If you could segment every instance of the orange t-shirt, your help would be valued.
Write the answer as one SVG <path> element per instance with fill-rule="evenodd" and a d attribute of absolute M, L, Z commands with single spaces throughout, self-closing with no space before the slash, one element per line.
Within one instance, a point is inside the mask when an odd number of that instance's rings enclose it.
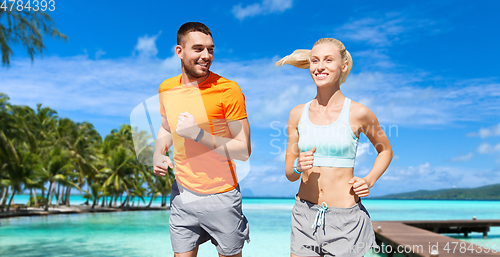
<path fill-rule="evenodd" d="M 238 184 L 235 165 L 233 161 L 217 153 L 205 145 L 190 139 L 186 139 L 178 135 L 175 131 L 179 114 L 186 111 L 193 115 L 199 127 L 215 136 L 228 138 L 232 136 L 226 123 L 247 117 L 244 96 L 239 86 L 234 82 L 221 77 L 215 73 L 211 72 L 206 80 L 196 86 L 186 86 L 181 84 L 181 75 L 166 80 L 159 86 L 160 111 L 162 116 L 166 117 L 173 137 L 175 172 L 176 180 L 184 187 L 192 191 L 203 194 L 211 194 L 229 191 L 235 188 Z"/>

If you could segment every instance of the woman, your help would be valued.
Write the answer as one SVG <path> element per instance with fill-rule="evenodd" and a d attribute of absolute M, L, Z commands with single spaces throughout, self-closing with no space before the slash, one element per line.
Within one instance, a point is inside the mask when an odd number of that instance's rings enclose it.
<path fill-rule="evenodd" d="M 311 50 L 297 50 L 290 55 L 278 61 L 277 65 L 289 64 L 301 68 L 308 68 L 317 87 L 317 96 L 308 103 L 299 105 L 291 110 L 289 118 L 285 169 L 287 178 L 291 181 L 296 181 L 302 176 L 302 180 L 292 213 L 291 256 L 363 256 L 370 248 L 377 247 L 374 233 L 368 213 L 359 198 L 369 196 L 369 190 L 389 166 L 393 155 L 389 140 L 381 128 L 375 115 L 366 107 L 345 97 L 341 92 L 340 85 L 344 82 L 352 67 L 352 58 L 340 41 L 330 38 L 324 38 L 317 41 Z M 374 165 L 369 174 L 362 178 L 353 175 L 356 152 L 361 132 L 365 133 L 378 152 Z"/>

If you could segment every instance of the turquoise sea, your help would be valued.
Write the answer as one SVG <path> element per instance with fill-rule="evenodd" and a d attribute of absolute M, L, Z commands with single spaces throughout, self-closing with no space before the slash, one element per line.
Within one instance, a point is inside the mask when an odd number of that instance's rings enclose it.
<path fill-rule="evenodd" d="M 169 211 L 141 211 L 134 212 L 56 215 L 41 217 L 24 217 L 5 219 L 0 219 L 0 256 L 172 256 L 168 225 Z M 362 202 L 368 210 L 373 221 L 392 220 L 470 219 L 475 216 L 479 219 L 500 219 L 500 201 L 456 201 L 434 200 L 373 200 L 367 199 Z M 244 247 L 243 256 L 254 257 L 281 256 L 289 256 L 290 228 L 291 209 L 294 203 L 294 199 L 243 199 L 243 211 L 249 221 L 251 242 Z M 500 227 L 493 227 L 488 235 L 488 239 L 483 239 L 482 234 L 473 233 L 466 239 L 462 235 L 454 237 L 470 242 L 494 245 L 499 249 L 500 237 Z M 208 242 L 200 247 L 198 256 L 218 256 L 215 247 Z M 72 196 L 72 204 L 82 203 L 83 199 L 79 196 Z M 17 196 L 14 201 L 21 203 L 28 196 Z M 370 252 L 367 256 L 380 256 Z M 153 205 L 159 205 L 159 201 L 155 201 Z"/>

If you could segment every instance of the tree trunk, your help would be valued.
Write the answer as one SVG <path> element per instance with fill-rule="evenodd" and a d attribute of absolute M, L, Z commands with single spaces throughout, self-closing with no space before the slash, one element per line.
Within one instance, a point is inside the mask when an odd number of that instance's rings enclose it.
<path fill-rule="evenodd" d="M 2 201 L 0 203 L 0 208 L 2 211 L 3 213 L 4 209 L 8 196 L 9 188 L 8 185 L 4 192 L 2 197 Z"/>
<path fill-rule="evenodd" d="M 103 196 L 102 200 L 101 207 L 104 207 L 105 206 L 105 202 L 106 196 Z"/>
<path fill-rule="evenodd" d="M 30 189 L 30 195 L 27 206 L 30 207 L 31 207 L 32 192 L 32 189 Z"/>
<path fill-rule="evenodd" d="M 12 195 L 8 204 L 7 209 L 6 211 L 9 212 L 10 208 L 11 205 L 16 192 L 16 191 L 14 188 Z"/>
<path fill-rule="evenodd" d="M 33 193 L 34 201 L 34 205 L 37 206 L 38 204 L 36 192 L 36 189 L 32 189 Z"/>
<path fill-rule="evenodd" d="M 0 195 L 2 195 L 2 198 L 0 200 L 0 206 L 2 201 L 3 201 L 4 189 L 2 188 L 0 188 Z"/>
<path fill-rule="evenodd" d="M 48 192 L 48 195 L 49 199 L 47 200 L 47 204 L 45 208 L 46 211 L 48 211 L 48 209 L 50 206 L 52 201 L 53 195 L 53 194 L 55 191 L 55 185 L 56 181 L 52 182 L 50 188 Z"/>
<path fill-rule="evenodd" d="M 112 195 L 111 194 L 109 202 L 109 206 L 107 207 L 111 208 L 112 207 L 113 199 L 114 196 Z"/>
<path fill-rule="evenodd" d="M 9 193 L 10 186 L 9 188 L 8 186 L 4 192 L 4 195 L 2 201 L 2 206 L 6 206 L 5 205 L 7 202 L 8 197 Z"/>
<path fill-rule="evenodd" d="M 65 205 L 66 201 L 66 197 L 67 187 L 64 187 L 63 185 L 63 189 L 61 193 L 62 197 L 60 204 L 63 205 Z"/>
<path fill-rule="evenodd" d="M 61 201 L 63 197 L 65 189 L 64 191 L 64 187 L 62 187 L 62 188 L 59 193 L 60 193 L 58 200 L 56 204 L 56 208 L 59 207 Z"/>
<path fill-rule="evenodd" d="M 45 195 L 45 188 L 43 184 L 42 186 L 42 190 L 41 188 L 42 192 L 41 190 L 41 196 L 42 202 L 40 206 L 41 208 L 41 206 L 46 204 Z"/>
<path fill-rule="evenodd" d="M 127 202 L 128 202 L 129 196 L 128 194 L 125 199 L 120 206 L 120 207 L 124 207 Z"/>
<path fill-rule="evenodd" d="M 68 185 L 67 189 L 65 201 L 65 206 L 70 207 L 70 197 L 71 187 L 69 186 Z"/>
<path fill-rule="evenodd" d="M 59 202 L 59 198 L 61 189 L 61 185 L 59 184 L 57 184 L 56 188 L 57 190 L 55 195 L 57 199 L 57 202 Z"/>
<path fill-rule="evenodd" d="M 87 189 L 90 193 L 91 188 L 90 190 L 91 186 L 90 188 L 91 185 L 89 181 L 88 180 L 87 184 L 88 182 Z M 87 199 L 85 203 L 83 204 L 88 206 L 89 204 L 89 200 L 87 197 Z"/>
<path fill-rule="evenodd" d="M 97 199 L 94 199 L 93 202 L 91 209 L 94 209 Z"/>
<path fill-rule="evenodd" d="M 49 181 L 49 191 L 47 193 L 47 200 L 45 200 L 44 205 L 46 206 L 44 207 L 47 212 L 49 209 L 49 202 L 50 190 L 52 190 L 52 182 Z M 42 193 L 43 195 L 43 190 Z"/>
<path fill-rule="evenodd" d="M 150 208 L 151 204 L 152 204 L 155 192 L 153 191 L 151 195 L 151 198 L 149 204 L 148 203 L 147 208 Z"/>
<path fill-rule="evenodd" d="M 115 197 L 114 206 L 116 207 L 117 206 L 118 196 Z"/>

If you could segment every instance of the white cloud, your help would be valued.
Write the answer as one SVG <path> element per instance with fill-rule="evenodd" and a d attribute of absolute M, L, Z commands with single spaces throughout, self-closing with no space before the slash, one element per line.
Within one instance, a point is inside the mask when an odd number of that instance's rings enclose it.
<path fill-rule="evenodd" d="M 470 160 L 474 155 L 472 152 L 466 155 L 459 156 L 451 158 L 450 161 L 453 162 L 462 162 Z"/>
<path fill-rule="evenodd" d="M 256 3 L 248 5 L 244 7 L 241 3 L 233 7 L 232 12 L 235 17 L 240 20 L 243 20 L 248 17 L 252 17 L 260 15 L 264 15 L 274 13 L 279 13 L 291 8 L 293 4 L 293 0 L 264 0 L 260 3 Z"/>
<path fill-rule="evenodd" d="M 373 14 L 374 17 L 368 17 L 356 20 L 352 20 L 339 27 L 335 32 L 335 34 L 342 35 L 342 38 L 348 40 L 367 43 L 378 47 L 391 45 L 396 42 L 405 42 L 410 36 L 413 37 L 419 33 L 427 33 L 431 30 L 434 34 L 438 31 L 431 28 L 436 26 L 436 22 L 424 19 L 409 18 L 402 14 L 398 13 L 388 13 L 384 15 Z"/>
<path fill-rule="evenodd" d="M 356 167 L 355 169 L 354 176 L 361 177 L 362 177 L 368 174 L 371 170 L 371 169 L 366 167 L 358 168 Z"/>
<path fill-rule="evenodd" d="M 22 104 L 35 107 L 38 102 L 58 111 L 77 112 L 90 121 L 107 117 L 128 117 L 135 106 L 148 98 L 157 94 L 159 85 L 164 79 L 177 75 L 181 72 L 180 63 L 175 55 L 164 60 L 156 58 L 157 51 L 155 41 L 158 35 L 151 37 L 145 36 L 140 38 L 135 48 L 138 55 L 124 58 L 112 59 L 104 59 L 104 50 L 99 50 L 94 61 L 87 56 L 60 57 L 48 56 L 32 64 L 27 60 L 13 60 L 11 70 L 1 69 L 0 73 L 2 88 L 2 92 L 8 94 L 13 104 Z"/>
<path fill-rule="evenodd" d="M 387 69 L 392 68 L 396 66 L 382 48 L 376 48 L 378 49 L 360 51 L 352 53 L 352 58 L 357 62 L 353 65 L 357 65 L 357 63 L 363 63 L 363 69 L 373 68 L 378 69 Z"/>
<path fill-rule="evenodd" d="M 95 58 L 96 60 L 101 58 L 102 56 L 106 54 L 103 50 L 99 49 L 95 54 Z"/>
<path fill-rule="evenodd" d="M 371 145 L 370 143 L 360 143 L 359 142 L 357 151 L 356 155 L 356 159 L 357 158 L 364 156 L 364 155 L 369 153 L 369 149 Z"/>
<path fill-rule="evenodd" d="M 382 124 L 388 125 L 409 125 L 413 126 L 434 125 L 446 125 L 464 121 L 478 121 L 486 119 L 499 119 L 500 101 L 495 101 L 495 95 L 500 93 L 499 84 L 493 81 L 470 81 L 444 80 L 440 78 L 434 78 L 428 74 L 408 72 L 393 73 L 373 72 L 362 72 L 350 74 L 345 84 L 341 87 L 344 95 L 367 106 L 375 113 Z M 246 96 L 248 112 L 254 126 L 265 127 L 270 127 L 271 122 L 278 121 L 282 124 L 287 124 L 289 111 L 295 106 L 306 102 L 314 98 L 316 94 L 316 87 L 310 77 L 308 70 L 303 70 L 287 66 L 277 68 L 272 66 L 273 60 L 261 60 L 245 63 L 227 63 L 215 65 L 225 76 L 238 82 Z"/>
<path fill-rule="evenodd" d="M 157 56 L 158 50 L 156 46 L 156 41 L 157 37 L 161 34 L 161 30 L 158 34 L 150 37 L 147 35 L 144 36 L 139 38 L 134 50 L 138 53 L 139 57 L 145 58 L 149 58 Z"/>
<path fill-rule="evenodd" d="M 107 115 L 127 117 L 135 106 L 149 97 L 157 94 L 159 84 L 168 76 L 179 74 L 180 69 L 165 69 L 160 65 L 163 60 L 155 59 L 141 61 L 136 58 L 126 58 L 115 60 L 104 59 L 92 60 L 82 56 L 66 57 L 68 58 L 46 57 L 32 65 L 28 62 L 14 62 L 15 69 L 0 72 L 2 77 L 2 91 L 8 94 L 13 104 L 25 104 L 36 107 L 36 103 L 42 103 L 56 110 L 77 111 L 91 115 Z"/>
<path fill-rule="evenodd" d="M 492 154 L 496 152 L 500 152 L 500 143 L 494 146 L 484 142 L 482 143 L 481 143 L 477 149 L 477 153 L 478 152 L 482 154 Z"/>
<path fill-rule="evenodd" d="M 243 8 L 241 4 L 239 4 L 233 7 L 232 12 L 235 17 L 241 20 L 242 20 L 247 17 L 251 17 L 259 14 L 262 12 L 262 8 L 260 4 L 258 3 L 254 3 L 256 4 L 249 5 Z"/>
<path fill-rule="evenodd" d="M 166 70 L 178 70 L 181 65 L 180 59 L 179 59 L 177 55 L 172 55 L 172 56 L 165 59 L 161 62 L 161 67 Z"/>
<path fill-rule="evenodd" d="M 12 103 L 34 106 L 39 102 L 58 110 L 79 111 L 93 117 L 97 114 L 127 117 L 135 106 L 149 97 L 157 94 L 158 86 L 164 79 L 177 75 L 181 72 L 179 59 L 174 55 L 163 60 L 151 55 L 155 47 L 138 47 L 147 58 L 130 57 L 117 59 L 103 59 L 93 60 L 85 56 L 64 57 L 45 57 L 32 64 L 25 60 L 14 60 L 12 69 L 0 71 L 2 82 L 2 91 L 10 96 Z M 403 73 L 362 72 L 350 74 L 342 89 L 344 95 L 369 107 L 377 116 L 380 122 L 385 125 L 411 126 L 446 125 L 464 121 L 479 121 L 489 119 L 499 119 L 500 102 L 496 100 L 500 94 L 500 87 L 497 82 L 489 80 L 459 81 L 451 79 L 434 78 L 428 74 L 409 72 Z M 307 102 L 315 97 L 316 89 L 308 70 L 303 70 L 288 66 L 274 67 L 274 59 L 261 59 L 249 61 L 231 62 L 215 62 L 212 67 L 213 71 L 237 82 L 245 95 L 248 115 L 252 127 L 269 128 L 273 121 L 279 122 L 280 127 L 286 126 L 289 112 L 294 106 Z"/>
<path fill-rule="evenodd" d="M 500 135 L 500 122 L 499 124 L 489 128 L 481 128 L 477 133 L 473 132 L 467 134 L 467 136 L 474 137 L 478 136 L 482 138 L 490 137 L 492 136 L 496 136 Z"/>
<path fill-rule="evenodd" d="M 279 154 L 276 154 L 276 157 L 272 160 L 278 163 L 282 163 L 284 164 L 286 157 L 286 150 L 284 151 L 280 151 Z"/>

